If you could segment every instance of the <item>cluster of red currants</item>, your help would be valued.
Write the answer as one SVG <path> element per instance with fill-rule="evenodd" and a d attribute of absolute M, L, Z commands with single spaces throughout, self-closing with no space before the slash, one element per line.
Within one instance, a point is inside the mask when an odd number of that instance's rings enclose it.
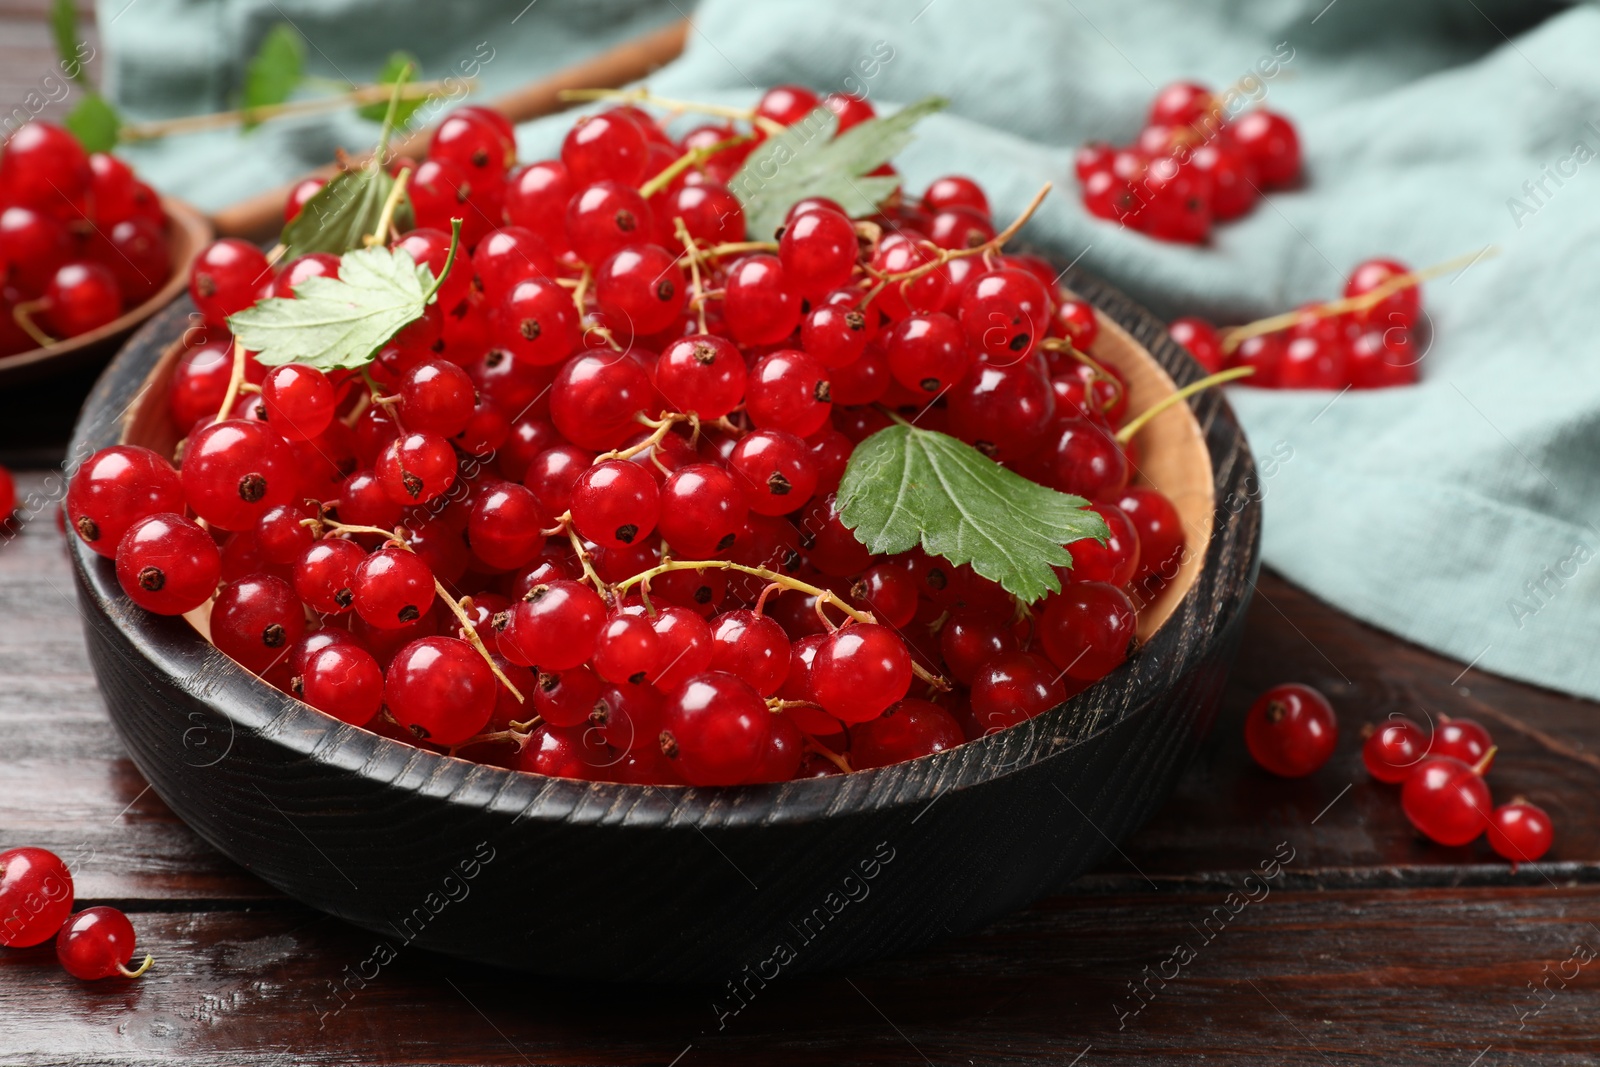
<path fill-rule="evenodd" d="M 19 128 L 0 150 L 0 358 L 99 328 L 152 297 L 172 274 L 167 233 L 168 221 L 157 194 L 122 161 L 104 152 L 86 153 L 69 131 L 35 120 Z"/>
<path fill-rule="evenodd" d="M 1362 760 L 1372 777 L 1383 783 L 1402 784 L 1401 805 L 1412 825 L 1431 841 L 1450 846 L 1465 846 L 1487 831 L 1493 850 L 1514 864 L 1541 858 L 1552 844 L 1552 824 L 1543 809 L 1521 798 L 1494 808 L 1484 779 L 1497 751 L 1488 732 L 1474 721 L 1442 717 L 1430 734 L 1406 716 L 1393 716 L 1380 726 L 1368 726 L 1363 732 Z M 1325 696 L 1310 686 L 1293 683 L 1273 687 L 1257 698 L 1247 713 L 1244 732 L 1247 749 L 1260 766 L 1281 777 L 1305 777 L 1325 765 L 1337 747 L 1338 727 L 1334 711 Z"/>
<path fill-rule="evenodd" d="M 1345 388 L 1367 389 L 1416 384 L 1422 354 L 1416 350 L 1415 335 L 1423 314 L 1420 289 L 1410 269 L 1394 259 L 1377 258 L 1358 263 L 1349 277 L 1342 300 L 1326 303 L 1308 303 L 1292 313 L 1240 329 L 1237 344 L 1199 317 L 1182 317 L 1169 324 L 1170 335 L 1209 370 L 1248 366 L 1255 371 L 1244 383 L 1265 388 L 1338 390 Z"/>
<path fill-rule="evenodd" d="M 135 949 L 135 931 L 125 914 L 114 907 L 94 907 L 72 914 L 75 895 L 73 879 L 65 863 L 54 853 L 33 846 L 0 851 L 0 946 L 11 948 L 33 947 L 55 936 L 57 957 L 67 973 L 86 981 L 118 976 L 137 978 L 146 972 L 154 961 L 148 955 L 137 969 L 128 969 Z"/>
<path fill-rule="evenodd" d="M 723 183 L 761 133 L 703 127 L 675 144 L 645 112 L 629 105 L 578 120 L 557 158 L 512 169 L 511 133 L 493 113 L 463 108 L 445 119 L 409 184 L 417 225 L 393 242 L 438 273 L 447 263 L 450 219 L 466 217 L 464 252 L 424 317 L 404 329 L 360 373 L 259 364 L 224 335 L 184 351 L 170 380 L 169 411 L 186 434 L 179 469 L 151 450 L 123 445 L 97 452 L 73 477 L 66 504 L 69 528 L 114 565 L 128 597 L 154 613 L 187 613 L 210 601 L 209 637 L 238 663 L 324 712 L 406 742 L 543 774 L 623 782 L 721 785 L 840 773 L 932 754 L 1046 711 L 1122 663 L 1136 634 L 1136 605 L 1175 573 L 1185 545 L 1177 510 L 1159 491 L 1129 484 L 1130 458 L 1114 432 L 1128 406 L 1123 380 L 1087 355 L 1099 327 L 1092 308 L 1060 291 L 1047 263 L 1001 252 L 982 189 L 956 176 L 855 221 L 828 200 L 796 203 L 775 241 L 748 239 L 740 204 Z M 836 492 L 855 444 L 889 423 L 893 411 L 955 435 L 1040 483 L 1092 499 L 1111 536 L 1073 543 L 1063 591 L 1030 608 L 973 571 L 920 552 L 874 558 L 841 522 Z M 292 298 L 300 279 L 338 271 L 339 259 L 312 254 L 274 268 L 255 247 L 222 240 L 199 257 L 190 292 L 215 328 L 266 293 Z M 769 91 L 755 115 L 793 123 L 819 101 L 794 87 Z M 872 113 L 850 98 L 841 126 Z"/>
<path fill-rule="evenodd" d="M 1394 715 L 1381 725 L 1367 727 L 1361 757 L 1371 776 L 1384 783 L 1402 784 L 1401 803 L 1405 814 L 1418 831 L 1439 844 L 1459 847 L 1470 843 L 1486 832 L 1493 851 L 1514 864 L 1537 861 L 1552 845 L 1553 829 L 1547 812 L 1521 797 L 1495 808 L 1485 779 L 1497 751 L 1487 730 L 1472 720 L 1441 717 L 1430 733 L 1409 718 Z"/>
<path fill-rule="evenodd" d="M 1146 125 L 1133 144 L 1120 148 L 1104 142 L 1085 143 L 1076 153 L 1075 166 L 1085 208 L 1094 216 L 1118 222 L 1160 240 L 1196 244 L 1206 242 L 1214 223 L 1242 217 L 1252 209 L 1263 191 L 1294 185 L 1301 173 L 1301 152 L 1295 128 L 1286 117 L 1260 108 L 1231 119 L 1217 94 L 1197 83 L 1177 82 L 1163 88 L 1152 103 Z"/>

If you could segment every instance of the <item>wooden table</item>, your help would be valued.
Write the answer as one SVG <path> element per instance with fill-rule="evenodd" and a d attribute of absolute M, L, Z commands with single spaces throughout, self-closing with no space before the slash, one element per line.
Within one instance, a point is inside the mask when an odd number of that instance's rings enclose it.
<path fill-rule="evenodd" d="M 463 1064 L 1042 1063 L 1480 1064 L 1600 1062 L 1600 927 L 1600 707 L 1463 668 L 1349 619 L 1271 574 L 1263 576 L 1218 729 L 1168 805 L 1109 862 L 1070 889 L 980 933 L 851 973 L 778 982 L 720 1028 L 711 990 L 608 988 L 535 981 L 416 952 L 402 956 L 335 1013 L 330 989 L 371 954 L 373 936 L 285 899 L 199 841 L 156 797 L 121 751 L 88 668 L 66 553 L 53 516 L 64 480 L 45 457 L 62 449 L 65 425 L 22 417 L 68 403 L 70 387 L 0 397 L 0 461 L 20 466 L 21 519 L 0 544 L 0 848 L 31 843 L 58 851 L 74 868 L 80 902 L 125 908 L 158 963 L 141 981 L 81 985 L 56 968 L 50 947 L 0 953 L 0 1064 L 459 1063 Z M 1369 780 L 1359 762 L 1360 728 L 1393 712 L 1474 717 L 1492 730 L 1502 750 L 1490 780 L 1498 798 L 1523 793 L 1552 812 L 1558 843 L 1546 861 L 1514 872 L 1483 843 L 1452 850 L 1423 843 L 1403 819 L 1394 789 Z M 1340 711 L 1342 740 L 1331 764 L 1306 781 L 1275 780 L 1251 764 L 1241 741 L 1240 718 L 1255 693 L 1287 679 L 1317 685 Z M 1277 878 L 1250 877 L 1275 858 L 1283 863 Z"/>

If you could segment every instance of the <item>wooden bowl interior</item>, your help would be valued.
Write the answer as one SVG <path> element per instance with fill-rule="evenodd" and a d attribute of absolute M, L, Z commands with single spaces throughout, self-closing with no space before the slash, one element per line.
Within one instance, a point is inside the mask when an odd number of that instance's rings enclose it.
<path fill-rule="evenodd" d="M 212 226 L 197 209 L 182 201 L 163 197 L 161 203 L 170 221 L 168 233 L 171 275 L 153 296 L 98 329 L 43 347 L 0 358 L 0 382 L 34 376 L 49 371 L 52 364 L 70 364 L 74 357 L 102 347 L 126 335 L 186 290 L 192 262 L 213 238 Z"/>
<path fill-rule="evenodd" d="M 1169 619 L 1198 576 L 1210 542 L 1215 497 L 1210 459 L 1201 429 L 1187 403 L 1173 405 L 1150 421 L 1135 439 L 1138 454 L 1135 481 L 1159 490 L 1173 501 L 1187 533 L 1186 548 L 1176 575 L 1140 608 L 1137 640 L 1144 643 Z M 1089 355 L 1119 371 L 1127 381 L 1130 413 L 1142 412 L 1176 391 L 1175 382 L 1144 347 L 1116 322 L 1097 310 L 1100 329 Z M 173 374 L 184 349 L 182 339 L 169 344 L 147 378 L 145 388 L 125 413 L 121 441 L 139 444 L 171 457 L 182 435 L 171 419 L 166 401 Z M 208 605 L 186 616 L 203 634 L 207 634 Z"/>

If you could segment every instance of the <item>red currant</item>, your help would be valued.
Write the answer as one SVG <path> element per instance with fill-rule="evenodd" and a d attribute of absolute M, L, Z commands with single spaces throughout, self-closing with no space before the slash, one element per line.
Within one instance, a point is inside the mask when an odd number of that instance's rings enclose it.
<path fill-rule="evenodd" d="M 384 703 L 397 722 L 419 739 L 446 746 L 459 744 L 483 730 L 495 707 L 497 681 L 484 658 L 465 641 L 447 637 L 428 637 L 416 640 L 397 651 L 387 670 L 384 688 Z"/>
<path fill-rule="evenodd" d="M 220 554 L 211 536 L 194 523 L 176 514 L 158 513 L 135 521 L 122 535 L 115 554 L 117 577 L 124 591 L 135 604 L 157 614 L 178 615 L 196 609 L 213 595 L 221 573 Z"/>
<path fill-rule="evenodd" d="M 74 899 L 73 879 L 67 867 L 58 856 L 44 849 L 29 847 L 19 847 L 0 852 L 0 916 L 0 947 L 25 948 L 40 944 L 57 934 L 70 915 Z"/>
<path fill-rule="evenodd" d="M 136 970 L 130 970 L 127 965 L 131 962 L 136 942 L 133 926 L 124 913 L 115 908 L 100 905 L 71 916 L 56 936 L 57 957 L 63 968 L 76 979 L 90 981 L 117 976 L 132 978 L 142 975 L 153 961 L 147 956 L 142 966 Z"/>
<path fill-rule="evenodd" d="M 773 717 L 759 693 L 746 682 L 722 671 L 708 671 L 688 678 L 668 694 L 663 710 L 660 738 L 661 750 L 690 784 L 704 786 L 739 784 L 752 778 L 762 767 L 769 743 Z"/>
<path fill-rule="evenodd" d="M 1321 693 L 1305 684 L 1289 683 L 1266 690 L 1250 707 L 1245 720 L 1245 740 L 1250 753 L 1260 766 L 1281 777 L 1303 777 L 1317 771 L 1328 761 L 1337 743 L 1338 725 L 1331 705 Z"/>
<path fill-rule="evenodd" d="M 1457 759 L 1433 756 L 1421 762 L 1406 780 L 1401 792 L 1401 803 L 1407 817 L 1422 835 L 1442 845 L 1455 846 L 1465 845 L 1476 839 L 1489 826 L 1492 801 L 1489 790 L 1478 771 Z"/>
<path fill-rule="evenodd" d="M 1537 861 L 1550 849 L 1553 839 L 1552 823 L 1544 809 L 1518 797 L 1510 803 L 1495 808 L 1491 814 L 1487 826 L 1489 842 L 1495 852 L 1514 863 Z"/>
<path fill-rule="evenodd" d="M 1393 717 L 1376 727 L 1363 744 L 1362 755 L 1363 761 L 1370 774 L 1377 780 L 1391 784 L 1403 782 L 1427 753 L 1428 739 L 1421 727 L 1411 720 L 1403 717 Z"/>

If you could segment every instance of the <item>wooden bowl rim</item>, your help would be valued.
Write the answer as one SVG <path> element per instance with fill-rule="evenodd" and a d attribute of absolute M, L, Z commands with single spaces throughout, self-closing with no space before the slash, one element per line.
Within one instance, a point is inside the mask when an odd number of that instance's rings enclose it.
<path fill-rule="evenodd" d="M 36 368 L 53 360 L 65 358 L 129 332 L 153 316 L 187 289 L 190 268 L 201 251 L 212 239 L 214 232 L 209 220 L 196 207 L 175 198 L 161 196 L 160 202 L 172 224 L 172 233 L 182 233 L 184 241 L 171 241 L 171 274 L 154 295 L 99 328 L 54 344 L 0 357 L 0 381 L 4 381 L 10 372 L 28 368 Z"/>
<path fill-rule="evenodd" d="M 732 819 L 780 822 L 926 805 L 942 794 L 986 784 L 1065 753 L 1154 706 L 1164 693 L 1160 680 L 1180 677 L 1197 664 L 1226 621 L 1222 614 L 1196 620 L 1204 635 L 1184 643 L 1177 625 L 1162 627 L 1129 661 L 1067 702 L 1023 723 L 936 754 L 885 767 L 814 779 L 712 788 L 676 785 L 638 785 L 546 777 L 435 753 L 341 722 L 266 684 L 213 647 L 183 618 L 153 616 L 115 600 L 120 594 L 111 564 L 75 538 L 68 538 L 81 581 L 100 611 L 171 684 L 219 713 L 233 728 L 254 731 L 300 756 L 364 778 L 380 772 L 390 786 L 431 794 L 448 803 L 516 812 L 519 818 L 600 823 L 626 816 L 627 823 L 715 824 Z M 127 408 L 107 419 L 105 407 L 133 391 L 116 379 L 131 377 L 139 356 L 141 383 L 159 359 L 145 361 L 140 350 L 176 328 L 188 302 L 182 301 L 140 330 L 102 375 L 81 414 L 72 446 L 84 453 L 113 442 Z M 1098 313 L 1116 323 L 1180 388 L 1205 373 L 1166 333 L 1160 321 L 1121 292 L 1075 270 L 1062 281 L 1095 305 Z M 1205 581 L 1249 583 L 1260 554 L 1259 498 L 1248 493 L 1230 525 L 1217 508 L 1204 558 L 1204 576 L 1187 590 L 1174 614 L 1194 613 Z M 1242 428 L 1220 390 L 1207 390 L 1174 408 L 1195 422 L 1206 444 L 1214 490 L 1221 479 L 1248 485 L 1256 469 Z M 1133 686 L 1159 653 L 1163 657 L 1160 675 L 1147 679 L 1147 694 L 1110 719 L 1103 716 L 1096 697 L 1114 686 Z M 1208 441 L 1215 435 L 1238 438 L 1238 453 L 1226 472 Z M 1233 612 L 1242 611 L 1248 597 L 1242 596 Z M 204 676 L 205 685 L 197 691 L 193 679 Z"/>

